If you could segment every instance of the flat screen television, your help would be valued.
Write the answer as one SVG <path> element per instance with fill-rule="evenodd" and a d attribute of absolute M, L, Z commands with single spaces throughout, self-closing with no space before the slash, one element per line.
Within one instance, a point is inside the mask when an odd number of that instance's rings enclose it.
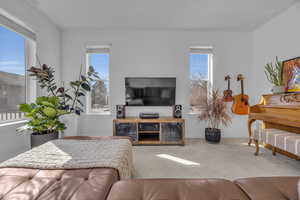
<path fill-rule="evenodd" d="M 133 78 L 125 78 L 126 98 L 126 106 L 171 106 L 175 104 L 176 81 L 176 78 L 154 78 L 146 77 L 148 78 L 138 77 Z"/>

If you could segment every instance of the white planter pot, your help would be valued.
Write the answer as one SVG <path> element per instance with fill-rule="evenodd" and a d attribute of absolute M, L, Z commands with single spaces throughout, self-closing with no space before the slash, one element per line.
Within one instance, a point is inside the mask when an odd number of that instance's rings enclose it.
<path fill-rule="evenodd" d="M 62 122 L 65 123 L 66 127 L 67 127 L 66 130 L 63 131 L 61 137 L 70 136 L 77 136 L 78 134 L 78 118 L 80 117 L 75 114 L 68 114 L 70 115 L 65 115 L 61 117 Z"/>
<path fill-rule="evenodd" d="M 273 94 L 284 93 L 285 91 L 285 87 L 283 86 L 273 86 L 271 91 L 272 91 Z"/>

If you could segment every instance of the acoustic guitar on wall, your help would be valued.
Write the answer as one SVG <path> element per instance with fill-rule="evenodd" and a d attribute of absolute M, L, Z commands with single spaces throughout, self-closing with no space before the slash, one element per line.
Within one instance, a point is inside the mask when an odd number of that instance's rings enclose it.
<path fill-rule="evenodd" d="M 237 95 L 233 97 L 232 112 L 236 114 L 242 115 L 246 115 L 249 114 L 249 96 L 245 94 L 244 93 L 244 78 L 242 74 L 239 74 L 237 78 L 237 81 L 240 81 L 241 85 L 241 94 Z"/>
<path fill-rule="evenodd" d="M 230 88 L 230 80 L 231 78 L 228 74 L 225 78 L 225 82 L 226 80 L 228 85 L 227 90 L 224 90 L 223 93 L 223 101 L 226 102 L 232 102 L 233 100 L 232 94 L 233 94 L 232 90 Z"/>

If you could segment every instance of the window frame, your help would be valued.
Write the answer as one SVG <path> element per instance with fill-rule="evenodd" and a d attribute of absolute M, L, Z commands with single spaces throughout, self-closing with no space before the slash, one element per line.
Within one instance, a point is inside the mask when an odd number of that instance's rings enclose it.
<path fill-rule="evenodd" d="M 25 102 L 23 103 L 27 103 L 34 102 L 37 95 L 37 82 L 34 78 L 29 76 L 28 73 L 29 66 L 35 66 L 36 62 L 36 37 L 35 33 L 26 27 L 23 26 L 19 24 L 13 20 L 5 16 L 0 13 L 0 26 L 4 27 L 4 28 L 16 33 L 17 34 L 21 35 L 24 39 L 24 52 L 25 74 L 24 72 L 25 80 Z M 23 116 L 22 117 L 15 119 L 6 120 L 0 121 L 0 125 L 3 126 L 10 125 L 16 123 L 22 122 L 23 121 L 27 121 L 23 114 Z"/>
<path fill-rule="evenodd" d="M 195 47 L 190 47 L 188 57 L 189 55 L 189 75 L 189 83 L 191 83 L 191 69 L 190 56 L 193 54 L 208 55 L 208 80 L 207 78 L 208 86 L 207 97 L 209 98 L 212 93 L 213 85 L 213 76 L 214 60 L 214 56 L 213 47 L 209 46 L 197 46 Z M 189 100 L 188 103 L 189 101 L 188 109 L 189 107 L 189 114 L 199 114 L 203 108 L 200 107 L 198 111 L 193 110 Z M 191 93 L 191 86 L 190 88 L 190 93 L 189 97 L 190 99 Z"/>
<path fill-rule="evenodd" d="M 111 64 L 110 59 L 111 61 L 111 55 L 110 46 L 106 45 L 104 46 L 100 45 L 102 46 L 91 46 L 86 48 L 85 57 L 86 64 L 85 65 L 85 73 L 87 73 L 90 65 L 90 54 L 108 54 L 109 56 L 108 75 L 110 77 L 110 68 Z M 89 115 L 111 115 L 111 106 L 110 101 L 111 103 L 110 86 L 110 79 L 111 78 L 108 78 L 109 85 L 108 102 L 109 111 L 105 112 L 101 112 L 93 111 L 91 107 L 91 103 L 92 99 L 91 96 L 91 92 L 89 92 L 86 96 L 86 111 L 85 113 Z"/>

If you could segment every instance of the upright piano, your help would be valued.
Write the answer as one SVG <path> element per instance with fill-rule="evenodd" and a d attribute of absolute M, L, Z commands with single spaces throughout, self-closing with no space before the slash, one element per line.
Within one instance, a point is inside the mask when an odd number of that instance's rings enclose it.
<path fill-rule="evenodd" d="M 261 99 L 260 104 L 255 105 L 250 107 L 250 110 L 248 120 L 249 141 L 248 145 L 250 146 L 252 141 L 252 137 L 251 126 L 254 121 L 260 120 L 264 122 L 264 128 L 273 128 L 300 134 L 300 93 L 285 93 L 281 94 L 272 94 L 262 95 Z"/>

